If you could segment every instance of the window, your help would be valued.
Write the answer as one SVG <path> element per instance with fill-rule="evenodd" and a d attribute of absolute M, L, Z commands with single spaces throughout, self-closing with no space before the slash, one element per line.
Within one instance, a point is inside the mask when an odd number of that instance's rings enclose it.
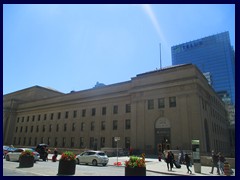
<path fill-rule="evenodd" d="M 84 137 L 80 137 L 80 148 L 84 148 Z"/>
<path fill-rule="evenodd" d="M 61 117 L 61 112 L 59 112 L 58 115 L 58 119 L 62 118 Z"/>
<path fill-rule="evenodd" d="M 15 132 L 19 131 L 18 130 L 18 127 L 16 127 Z"/>
<path fill-rule="evenodd" d="M 48 137 L 47 142 L 48 145 L 50 145 L 51 141 L 51 139 L 52 138 Z"/>
<path fill-rule="evenodd" d="M 131 129 L 131 120 L 130 119 L 126 119 L 125 122 L 125 129 Z"/>
<path fill-rule="evenodd" d="M 118 121 L 117 120 L 113 120 L 113 130 L 117 130 L 118 125 Z"/>
<path fill-rule="evenodd" d="M 62 143 L 62 147 L 65 147 L 66 142 L 66 138 L 64 137 L 63 136 Z"/>
<path fill-rule="evenodd" d="M 27 133 L 28 129 L 27 125 L 25 128 L 25 132 Z"/>
<path fill-rule="evenodd" d="M 32 119 L 33 122 L 35 120 L 35 116 L 33 114 Z"/>
<path fill-rule="evenodd" d="M 31 134 L 33 131 L 33 126 L 31 126 Z"/>
<path fill-rule="evenodd" d="M 81 131 L 85 131 L 84 130 L 85 123 L 83 121 L 81 124 Z"/>
<path fill-rule="evenodd" d="M 28 145 L 30 146 L 31 144 L 31 137 L 29 137 Z"/>
<path fill-rule="evenodd" d="M 100 145 L 102 147 L 100 148 L 105 147 L 105 137 L 101 137 Z"/>
<path fill-rule="evenodd" d="M 112 137 L 112 148 L 116 148 L 117 146 L 117 142 L 115 141 L 115 137 Z"/>
<path fill-rule="evenodd" d="M 54 114 L 55 113 L 51 113 L 51 115 L 50 119 L 53 120 Z"/>
<path fill-rule="evenodd" d="M 42 120 L 41 119 L 41 115 L 38 115 L 38 121 Z"/>
<path fill-rule="evenodd" d="M 52 130 L 52 125 L 50 123 L 49 128 L 49 132 L 53 131 Z"/>
<path fill-rule="evenodd" d="M 131 105 L 130 104 L 126 104 L 126 113 L 130 113 L 131 111 Z"/>
<path fill-rule="evenodd" d="M 102 115 L 106 115 L 106 107 L 102 107 Z"/>
<path fill-rule="evenodd" d="M 72 126 L 72 131 L 75 131 L 75 123 L 73 123 Z"/>
<path fill-rule="evenodd" d="M 158 108 L 164 108 L 165 106 L 164 98 L 159 98 L 158 101 Z"/>
<path fill-rule="evenodd" d="M 169 107 L 176 107 L 176 97 L 169 97 Z"/>
<path fill-rule="evenodd" d="M 128 149 L 130 148 L 130 137 L 125 137 L 125 148 Z"/>
<path fill-rule="evenodd" d="M 30 117 L 28 115 L 27 118 L 27 122 L 29 122 Z"/>
<path fill-rule="evenodd" d="M 47 114 L 44 114 L 44 120 L 48 119 L 47 118 Z"/>
<path fill-rule="evenodd" d="M 22 122 L 24 122 L 24 117 L 22 117 Z"/>
<path fill-rule="evenodd" d="M 65 122 L 64 127 L 64 132 L 68 131 L 67 130 L 67 124 Z"/>
<path fill-rule="evenodd" d="M 36 128 L 36 132 L 40 131 L 39 130 L 39 126 L 37 124 Z"/>
<path fill-rule="evenodd" d="M 73 118 L 76 118 L 77 116 L 77 111 L 75 109 L 73 112 Z"/>
<path fill-rule="evenodd" d="M 68 111 L 66 111 L 65 113 L 65 117 L 67 120 L 68 116 Z"/>
<path fill-rule="evenodd" d="M 71 137 L 71 147 L 74 147 L 74 143 L 75 139 L 74 137 Z"/>
<path fill-rule="evenodd" d="M 24 137 L 23 141 L 23 145 L 27 144 L 26 143 L 26 137 Z"/>
<path fill-rule="evenodd" d="M 89 141 L 90 149 L 92 149 L 94 148 L 94 137 L 90 137 L 90 143 Z"/>
<path fill-rule="evenodd" d="M 35 147 L 37 144 L 37 137 L 35 137 L 34 142 Z"/>
<path fill-rule="evenodd" d="M 21 133 L 23 128 L 23 127 L 21 127 L 20 130 Z"/>
<path fill-rule="evenodd" d="M 20 118 L 18 116 L 17 123 L 19 123 Z"/>
<path fill-rule="evenodd" d="M 86 109 L 83 109 L 82 112 L 82 117 L 85 117 L 86 115 Z"/>
<path fill-rule="evenodd" d="M 92 116 L 95 116 L 96 114 L 96 108 L 92 108 Z"/>
<path fill-rule="evenodd" d="M 91 131 L 94 131 L 94 127 L 95 123 L 93 122 L 91 122 Z"/>
<path fill-rule="evenodd" d="M 18 145 L 20 145 L 21 139 L 21 137 L 19 137 L 18 141 Z"/>
<path fill-rule="evenodd" d="M 118 107 L 119 106 L 115 105 L 113 107 L 113 114 L 117 114 L 118 112 Z"/>
<path fill-rule="evenodd" d="M 45 125 L 43 125 L 43 127 L 42 131 L 45 132 Z"/>
<path fill-rule="evenodd" d="M 58 144 L 58 139 L 59 138 L 55 137 L 54 142 L 54 143 L 55 148 Z"/>
<path fill-rule="evenodd" d="M 57 124 L 56 127 L 56 132 L 60 131 L 59 130 L 59 124 Z"/>
<path fill-rule="evenodd" d="M 101 130 L 105 130 L 105 121 L 102 121 L 101 124 Z"/>
<path fill-rule="evenodd" d="M 152 99 L 148 100 L 148 110 L 154 109 L 154 101 L 155 100 Z"/>

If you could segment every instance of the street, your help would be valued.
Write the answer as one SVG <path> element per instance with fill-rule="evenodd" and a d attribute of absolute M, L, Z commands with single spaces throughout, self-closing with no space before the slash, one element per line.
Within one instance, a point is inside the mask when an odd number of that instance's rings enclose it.
<path fill-rule="evenodd" d="M 55 162 L 49 161 L 45 162 L 41 161 L 41 160 L 35 163 L 33 167 L 29 168 L 19 168 L 19 162 L 13 162 L 7 161 L 3 158 L 3 176 L 56 176 L 58 172 L 58 166 L 59 162 Z M 104 166 L 106 167 L 101 166 L 81 165 L 76 165 L 76 169 L 74 177 L 75 176 L 124 176 L 124 167 L 120 167 L 111 165 Z M 152 172 L 148 172 L 147 170 L 146 175 L 149 176 L 167 176 L 169 175 Z"/>

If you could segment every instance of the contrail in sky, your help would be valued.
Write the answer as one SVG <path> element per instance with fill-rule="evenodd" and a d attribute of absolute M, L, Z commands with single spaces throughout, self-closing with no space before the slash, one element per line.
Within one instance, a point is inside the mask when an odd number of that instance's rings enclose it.
<path fill-rule="evenodd" d="M 142 4 L 141 7 L 142 7 L 144 11 L 150 19 L 153 24 L 154 27 L 158 34 L 160 38 L 162 43 L 167 46 L 167 43 L 161 30 L 160 26 L 156 17 L 156 15 L 155 15 L 153 10 L 149 4 Z"/>

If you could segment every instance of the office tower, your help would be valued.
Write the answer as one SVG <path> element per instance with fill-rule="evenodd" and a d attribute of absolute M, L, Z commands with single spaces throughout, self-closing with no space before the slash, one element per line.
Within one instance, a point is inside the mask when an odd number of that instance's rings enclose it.
<path fill-rule="evenodd" d="M 233 48 L 230 43 L 229 32 L 225 32 L 206 37 L 178 45 L 176 45 L 171 48 L 172 56 L 172 65 L 191 63 L 196 65 L 202 72 L 206 77 L 209 83 L 214 89 L 218 93 L 222 95 L 224 94 L 231 99 L 231 103 L 235 104 L 235 59 L 234 52 Z"/>

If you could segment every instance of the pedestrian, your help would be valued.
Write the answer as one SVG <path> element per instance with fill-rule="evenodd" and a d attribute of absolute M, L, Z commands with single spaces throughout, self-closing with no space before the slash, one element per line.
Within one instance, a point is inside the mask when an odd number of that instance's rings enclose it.
<path fill-rule="evenodd" d="M 192 172 L 189 167 L 191 166 L 191 158 L 187 155 L 189 154 L 185 154 L 185 161 L 188 172 L 186 172 L 192 174 Z"/>
<path fill-rule="evenodd" d="M 52 158 L 52 161 L 55 162 L 56 162 L 58 154 L 58 151 L 56 147 L 54 150 L 54 154 Z"/>
<path fill-rule="evenodd" d="M 166 156 L 166 160 L 168 171 L 172 171 L 173 165 L 173 159 L 174 157 L 172 152 L 170 151 L 168 151 Z"/>
<path fill-rule="evenodd" d="M 158 160 L 161 162 L 162 157 L 162 153 L 160 152 L 159 151 Z"/>
<path fill-rule="evenodd" d="M 218 163 L 218 159 L 219 159 L 217 154 L 213 151 L 212 152 L 212 161 L 211 159 L 212 163 L 212 168 L 210 173 L 213 174 L 214 168 L 215 166 L 217 169 L 217 174 L 220 175 Z"/>
<path fill-rule="evenodd" d="M 226 161 L 225 158 L 221 152 L 219 152 L 218 154 L 219 162 L 218 160 L 219 170 L 220 170 L 223 175 L 224 173 L 224 162 Z"/>
<path fill-rule="evenodd" d="M 171 150 L 170 153 L 170 164 L 171 170 L 172 172 L 173 165 L 175 160 L 174 155 Z"/>
<path fill-rule="evenodd" d="M 168 170 L 169 172 L 170 159 L 170 152 L 168 150 L 166 157 L 165 158 L 167 165 Z"/>
<path fill-rule="evenodd" d="M 179 164 L 183 164 L 184 162 L 184 154 L 182 150 L 181 150 L 178 155 L 178 160 Z"/>

